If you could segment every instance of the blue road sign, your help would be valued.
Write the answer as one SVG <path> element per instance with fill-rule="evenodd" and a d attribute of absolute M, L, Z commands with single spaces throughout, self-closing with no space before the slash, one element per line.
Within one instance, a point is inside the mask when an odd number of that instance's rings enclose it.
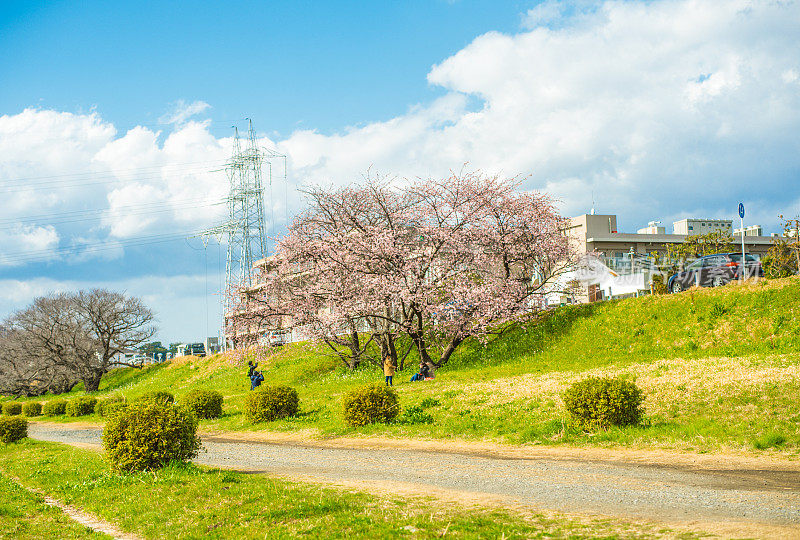
<path fill-rule="evenodd" d="M 745 215 L 745 211 L 743 203 L 739 203 L 738 211 L 741 219 L 742 218 L 743 219 Z"/>

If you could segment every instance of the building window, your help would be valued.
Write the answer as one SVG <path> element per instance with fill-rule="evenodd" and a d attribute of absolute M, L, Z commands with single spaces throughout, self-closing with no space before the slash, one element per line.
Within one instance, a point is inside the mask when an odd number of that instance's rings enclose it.
<path fill-rule="evenodd" d="M 688 228 L 689 230 L 693 230 L 693 226 L 689 225 L 691 226 L 688 226 Z"/>

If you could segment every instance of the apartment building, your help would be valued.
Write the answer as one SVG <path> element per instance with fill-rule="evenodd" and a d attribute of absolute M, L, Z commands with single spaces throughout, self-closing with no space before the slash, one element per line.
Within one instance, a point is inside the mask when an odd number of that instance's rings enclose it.
<path fill-rule="evenodd" d="M 592 253 L 600 253 L 609 258 L 625 258 L 631 255 L 646 256 L 653 252 L 665 255 L 668 245 L 683 243 L 688 235 L 705 234 L 716 231 L 732 232 L 730 220 L 717 220 L 685 219 L 674 223 L 674 230 L 686 230 L 690 233 L 679 233 L 667 234 L 664 227 L 658 226 L 657 222 L 651 222 L 647 228 L 641 229 L 636 233 L 622 233 L 618 231 L 617 216 L 612 214 L 606 215 L 585 214 L 570 219 L 568 233 L 573 242 L 573 247 L 579 254 Z M 745 245 L 748 252 L 758 255 L 766 254 L 772 242 L 771 236 L 745 234 Z M 760 225 L 747 228 L 761 233 Z"/>

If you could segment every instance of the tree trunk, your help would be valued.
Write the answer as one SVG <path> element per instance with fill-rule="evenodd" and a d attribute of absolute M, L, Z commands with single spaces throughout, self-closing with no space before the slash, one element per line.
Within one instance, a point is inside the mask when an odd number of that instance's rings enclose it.
<path fill-rule="evenodd" d="M 381 334 L 380 340 L 381 354 L 381 364 L 384 365 L 386 364 L 387 360 L 390 360 L 390 356 L 388 344 L 386 338 L 386 334 Z"/>
<path fill-rule="evenodd" d="M 799 248 L 795 248 L 794 250 L 797 261 L 797 274 L 800 274 L 800 246 Z"/>
<path fill-rule="evenodd" d="M 100 373 L 95 373 L 83 377 L 84 386 L 86 392 L 93 392 L 98 390 L 99 386 L 103 373 L 99 372 Z"/>
<path fill-rule="evenodd" d="M 396 369 L 401 370 L 402 368 L 398 362 L 398 358 L 393 336 L 389 331 L 383 335 L 383 339 L 386 344 L 387 354 L 392 364 Z"/>
<path fill-rule="evenodd" d="M 351 319 L 350 323 L 351 329 L 351 337 L 350 344 L 351 356 L 348 362 L 348 366 L 350 370 L 354 370 L 361 364 L 361 349 L 359 336 L 354 324 Z"/>
<path fill-rule="evenodd" d="M 428 362 L 433 363 L 429 354 L 427 350 L 427 345 L 425 341 L 424 337 L 416 333 L 410 335 L 418 351 L 421 361 L 428 363 Z"/>
<path fill-rule="evenodd" d="M 450 342 L 445 350 L 441 355 L 439 363 L 436 367 L 440 367 L 448 362 L 452 354 L 456 349 L 463 341 L 463 338 L 456 336 Z"/>
<path fill-rule="evenodd" d="M 323 338 L 323 340 L 329 347 L 342 361 L 349 370 L 354 370 L 360 363 L 361 358 L 359 349 L 353 349 L 352 343 L 345 344 L 351 353 L 347 354 L 337 348 L 338 344 L 327 338 Z"/>
<path fill-rule="evenodd" d="M 427 345 L 425 341 L 422 317 L 420 313 L 415 309 L 412 308 L 412 325 L 414 325 L 413 318 L 416 318 L 416 329 L 408 334 L 410 336 L 419 353 L 420 360 L 426 363 L 433 363 L 427 350 Z"/>

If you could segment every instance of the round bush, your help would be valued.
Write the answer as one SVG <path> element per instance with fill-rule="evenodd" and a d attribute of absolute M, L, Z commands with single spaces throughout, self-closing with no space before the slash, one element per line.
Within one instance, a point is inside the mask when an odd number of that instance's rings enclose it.
<path fill-rule="evenodd" d="M 96 398 L 89 396 L 80 396 L 75 398 L 74 398 L 67 403 L 65 414 L 71 417 L 78 417 L 88 415 L 93 413 L 97 402 Z"/>
<path fill-rule="evenodd" d="M 128 404 L 124 402 L 112 402 L 106 404 L 103 408 L 102 417 L 107 418 L 121 411 L 124 411 L 128 406 Z"/>
<path fill-rule="evenodd" d="M 8 444 L 7 443 L 15 442 L 27 436 L 27 420 L 20 417 L 7 417 L 0 417 L 0 442 Z"/>
<path fill-rule="evenodd" d="M 387 423 L 393 420 L 401 412 L 397 393 L 390 387 L 379 384 L 372 384 L 351 391 L 346 394 L 343 401 L 345 421 L 352 426 L 362 426 L 378 422 Z"/>
<path fill-rule="evenodd" d="M 211 390 L 197 389 L 191 391 L 184 396 L 183 401 L 187 408 L 193 412 L 197 418 L 204 419 L 210 419 L 219 418 L 222 414 L 223 397 L 221 393 Z"/>
<path fill-rule="evenodd" d="M 52 400 L 44 403 L 43 408 L 43 415 L 52 417 L 55 416 L 64 415 L 66 411 L 67 401 L 62 399 L 57 400 Z"/>
<path fill-rule="evenodd" d="M 28 402 L 23 405 L 23 414 L 27 417 L 34 417 L 42 415 L 42 404 L 38 402 Z"/>
<path fill-rule="evenodd" d="M 117 411 L 125 405 L 125 398 L 120 395 L 112 395 L 98 401 L 95 407 L 95 412 L 102 417 L 107 417 L 112 413 Z"/>
<path fill-rule="evenodd" d="M 2 414 L 11 416 L 15 415 L 20 415 L 22 411 L 22 404 L 18 402 L 4 402 L 2 405 Z"/>
<path fill-rule="evenodd" d="M 287 386 L 261 386 L 256 390 L 252 391 L 247 394 L 245 406 L 247 419 L 254 423 L 270 421 L 295 415 L 297 413 L 299 402 L 298 394 L 296 390 Z"/>
<path fill-rule="evenodd" d="M 174 395 L 168 392 L 164 391 L 152 391 L 143 394 L 134 400 L 137 401 L 152 401 L 159 404 L 174 403 Z"/>
<path fill-rule="evenodd" d="M 575 423 L 583 429 L 605 429 L 612 426 L 638 425 L 643 413 L 642 407 L 643 395 L 641 391 L 633 382 L 617 378 L 608 378 L 590 377 L 574 384 L 567 389 L 562 396 L 567 410 Z"/>
<path fill-rule="evenodd" d="M 193 414 L 184 407 L 170 403 L 161 404 L 150 400 L 141 400 L 133 403 L 117 413 L 110 416 L 103 431 L 103 444 L 109 461 L 115 469 L 123 471 L 149 470 L 163 467 L 173 461 L 186 461 L 196 456 L 200 446 L 200 440 L 196 435 L 197 421 Z"/>

